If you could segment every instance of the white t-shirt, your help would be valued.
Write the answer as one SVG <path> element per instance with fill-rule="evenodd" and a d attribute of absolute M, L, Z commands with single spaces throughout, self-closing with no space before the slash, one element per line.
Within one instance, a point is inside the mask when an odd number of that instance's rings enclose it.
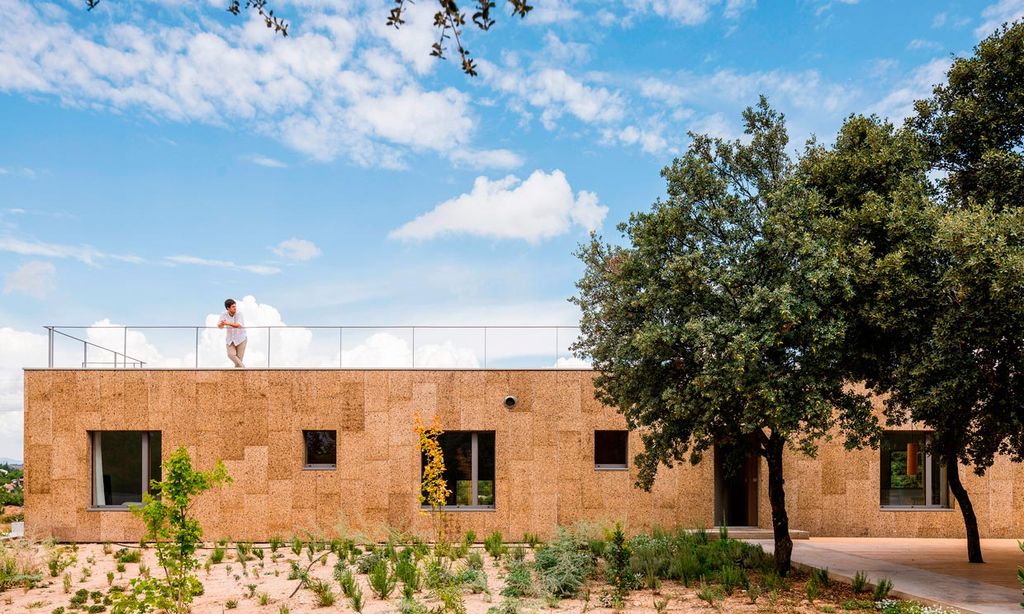
<path fill-rule="evenodd" d="M 220 317 L 220 321 L 225 322 L 241 324 L 244 328 L 225 327 L 226 335 L 226 345 L 239 345 L 247 339 L 246 329 L 244 327 L 244 319 L 241 311 L 236 309 L 236 313 L 232 317 L 226 310 Z"/>

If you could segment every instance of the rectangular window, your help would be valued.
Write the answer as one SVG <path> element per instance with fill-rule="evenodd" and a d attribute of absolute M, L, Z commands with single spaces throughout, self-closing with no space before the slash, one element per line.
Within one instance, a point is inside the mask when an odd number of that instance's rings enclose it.
<path fill-rule="evenodd" d="M 929 451 L 930 435 L 924 432 L 890 431 L 883 434 L 880 450 L 880 505 L 884 508 L 950 508 L 946 466 Z"/>
<path fill-rule="evenodd" d="M 141 503 L 143 491 L 152 493 L 151 482 L 161 480 L 161 433 L 157 431 L 91 431 L 93 467 L 93 507 L 120 507 L 130 503 Z"/>
<path fill-rule="evenodd" d="M 444 479 L 450 492 L 446 505 L 450 507 L 471 507 L 493 508 L 495 504 L 495 432 L 465 432 L 455 431 L 442 433 L 439 438 L 445 465 Z M 425 455 L 421 460 L 421 472 L 427 461 Z"/>
<path fill-rule="evenodd" d="M 303 434 L 305 450 L 305 468 L 314 469 L 336 469 L 337 436 L 335 430 L 304 430 Z"/>
<path fill-rule="evenodd" d="M 627 469 L 628 431 L 608 430 L 599 430 L 594 432 L 594 461 L 596 469 Z"/>

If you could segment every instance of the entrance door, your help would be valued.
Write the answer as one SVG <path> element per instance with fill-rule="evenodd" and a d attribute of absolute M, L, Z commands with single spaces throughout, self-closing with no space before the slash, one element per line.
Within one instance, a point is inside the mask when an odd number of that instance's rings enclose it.
<path fill-rule="evenodd" d="M 759 457 L 756 452 L 756 441 L 752 438 L 738 443 L 715 445 L 714 452 L 715 491 L 715 525 L 738 526 L 758 526 L 758 491 Z"/>

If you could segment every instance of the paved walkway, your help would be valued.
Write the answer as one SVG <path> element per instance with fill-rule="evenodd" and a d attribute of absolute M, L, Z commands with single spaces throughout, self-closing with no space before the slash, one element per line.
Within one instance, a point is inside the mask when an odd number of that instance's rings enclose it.
<path fill-rule="evenodd" d="M 983 555 L 987 562 L 982 565 L 972 565 L 966 562 L 966 546 L 963 539 L 860 538 L 813 538 L 794 542 L 793 561 L 798 564 L 819 568 L 828 567 L 830 575 L 848 581 L 859 571 L 863 571 L 872 583 L 887 577 L 894 582 L 893 595 L 981 614 L 1024 614 L 1019 604 L 1024 599 L 1016 574 L 1016 566 L 1024 564 L 1024 556 L 1014 539 L 982 540 Z M 772 541 L 752 540 L 764 546 L 766 551 L 772 551 Z"/>

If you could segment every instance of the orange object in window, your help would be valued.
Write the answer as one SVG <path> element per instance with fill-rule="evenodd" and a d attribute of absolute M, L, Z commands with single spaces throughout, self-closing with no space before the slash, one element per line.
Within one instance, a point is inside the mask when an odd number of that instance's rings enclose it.
<path fill-rule="evenodd" d="M 918 472 L 918 464 L 919 444 L 915 442 L 911 442 L 907 444 L 907 455 L 906 472 L 908 476 L 915 476 Z"/>

